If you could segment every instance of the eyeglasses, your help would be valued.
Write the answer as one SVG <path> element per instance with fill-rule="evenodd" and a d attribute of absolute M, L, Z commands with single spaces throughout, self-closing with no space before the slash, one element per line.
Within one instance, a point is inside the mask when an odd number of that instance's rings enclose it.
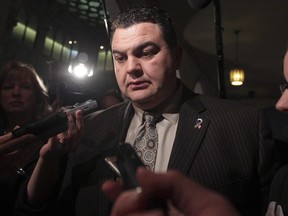
<path fill-rule="evenodd" d="M 282 95 L 283 93 L 287 88 L 288 90 L 288 82 L 283 84 L 282 84 L 278 87 L 280 87 L 280 91 Z"/>

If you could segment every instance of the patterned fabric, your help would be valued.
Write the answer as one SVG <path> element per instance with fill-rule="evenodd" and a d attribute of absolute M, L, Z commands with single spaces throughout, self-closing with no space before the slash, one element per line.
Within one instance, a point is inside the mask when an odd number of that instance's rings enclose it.
<path fill-rule="evenodd" d="M 150 113 L 144 112 L 143 114 L 144 124 L 143 128 L 142 128 L 137 136 L 133 147 L 136 151 L 143 162 L 144 164 L 149 170 L 154 171 L 157 153 L 158 143 L 158 134 L 156 129 L 156 125 L 158 121 L 162 118 L 160 117 Z"/>

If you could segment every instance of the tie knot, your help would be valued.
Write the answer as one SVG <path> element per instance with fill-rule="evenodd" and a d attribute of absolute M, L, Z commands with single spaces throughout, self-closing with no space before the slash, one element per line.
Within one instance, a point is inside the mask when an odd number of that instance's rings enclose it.
<path fill-rule="evenodd" d="M 146 112 L 143 113 L 143 117 L 145 121 L 145 122 L 153 124 L 155 124 L 160 121 L 161 121 L 162 116 L 160 115 L 155 114 Z"/>

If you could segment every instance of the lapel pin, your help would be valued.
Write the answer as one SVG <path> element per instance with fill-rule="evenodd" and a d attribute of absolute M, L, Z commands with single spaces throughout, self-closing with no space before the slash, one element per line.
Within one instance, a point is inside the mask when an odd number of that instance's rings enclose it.
<path fill-rule="evenodd" d="M 203 122 L 204 121 L 200 118 L 198 118 L 195 125 L 194 124 L 194 128 L 196 128 L 200 129 Z"/>

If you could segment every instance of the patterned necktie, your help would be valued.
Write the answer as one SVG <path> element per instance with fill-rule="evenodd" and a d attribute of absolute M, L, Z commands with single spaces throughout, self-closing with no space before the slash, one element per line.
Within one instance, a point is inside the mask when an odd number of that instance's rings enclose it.
<path fill-rule="evenodd" d="M 150 113 L 144 112 L 143 115 L 144 120 L 145 120 L 143 128 L 140 131 L 136 138 L 136 140 L 133 146 L 136 151 L 143 162 L 144 164 L 149 170 L 154 171 L 155 164 L 156 160 L 158 144 L 158 134 L 156 128 L 156 123 L 162 120 L 162 116 L 156 116 Z"/>

